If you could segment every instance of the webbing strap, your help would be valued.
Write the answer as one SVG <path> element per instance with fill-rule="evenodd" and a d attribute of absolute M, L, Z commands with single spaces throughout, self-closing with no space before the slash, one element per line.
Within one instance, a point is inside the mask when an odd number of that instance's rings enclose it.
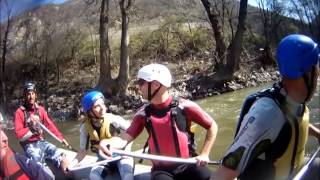
<path fill-rule="evenodd" d="M 176 153 L 177 157 L 181 157 L 180 147 L 179 144 L 177 132 L 175 125 L 176 124 L 177 112 L 173 110 L 171 112 L 171 125 L 173 136 L 173 138 L 175 146 Z"/>

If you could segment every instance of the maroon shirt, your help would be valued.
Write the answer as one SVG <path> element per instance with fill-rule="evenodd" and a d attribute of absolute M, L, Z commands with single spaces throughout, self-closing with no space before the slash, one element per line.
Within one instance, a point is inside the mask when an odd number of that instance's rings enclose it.
<path fill-rule="evenodd" d="M 170 117 L 171 111 L 168 111 L 166 115 L 160 118 L 155 116 L 150 117 L 159 146 L 160 151 L 160 155 L 175 157 L 176 155 L 175 145 L 171 125 L 171 121 Z M 213 121 L 214 120 L 195 103 L 191 101 L 180 98 L 179 101 L 179 108 L 183 109 L 188 126 L 193 122 L 198 124 L 206 129 L 210 128 Z M 145 126 L 145 116 L 144 107 L 136 113 L 130 126 L 127 131 L 127 132 L 131 137 L 135 138 L 141 133 Z M 176 127 L 179 145 L 182 158 L 188 158 L 189 156 L 188 139 L 187 135 Z M 164 103 L 156 105 L 152 105 L 154 109 L 164 109 L 169 106 L 173 99 L 172 97 L 169 97 Z M 155 154 L 156 150 L 155 151 L 154 139 L 151 134 L 151 136 L 148 142 L 151 154 Z M 159 165 L 159 162 L 153 161 L 154 166 Z M 161 163 L 161 165 L 169 165 L 173 163 Z"/>

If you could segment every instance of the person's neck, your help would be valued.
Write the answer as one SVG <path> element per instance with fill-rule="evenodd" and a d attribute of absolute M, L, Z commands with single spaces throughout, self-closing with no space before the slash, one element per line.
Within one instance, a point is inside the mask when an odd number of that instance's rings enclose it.
<path fill-rule="evenodd" d="M 33 104 L 26 102 L 25 104 L 25 108 L 29 110 L 33 110 L 35 107 L 35 103 Z"/>
<path fill-rule="evenodd" d="M 168 91 L 166 89 L 164 92 L 160 92 L 160 90 L 157 95 L 154 97 L 153 98 L 151 102 L 151 103 L 156 105 L 164 103 L 169 97 L 170 96 Z"/>
<path fill-rule="evenodd" d="M 282 81 L 282 83 L 287 92 L 287 95 L 295 101 L 299 103 L 304 103 L 307 96 L 307 90 L 303 78 L 295 79 L 288 79 L 284 78 Z"/>

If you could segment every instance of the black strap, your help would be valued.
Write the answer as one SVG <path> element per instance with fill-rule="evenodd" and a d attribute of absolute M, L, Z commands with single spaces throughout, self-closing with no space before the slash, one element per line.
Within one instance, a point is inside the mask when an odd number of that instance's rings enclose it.
<path fill-rule="evenodd" d="M 173 134 L 173 138 L 175 146 L 176 153 L 177 157 L 181 157 L 180 147 L 179 144 L 177 132 L 175 125 L 176 123 L 175 124 L 177 117 L 177 112 L 174 110 L 177 108 L 173 108 L 175 109 L 172 109 L 171 114 L 171 126 Z"/>
<path fill-rule="evenodd" d="M 7 179 L 5 178 L 9 179 L 17 179 L 25 173 L 23 171 L 20 167 L 19 170 L 13 174 L 7 177 L 4 178 Z"/>
<path fill-rule="evenodd" d="M 154 138 L 153 139 L 155 146 L 156 154 L 160 155 L 158 154 L 160 154 L 160 150 L 158 141 L 156 135 L 154 131 L 154 129 L 152 125 L 152 123 L 149 117 L 148 119 L 147 117 L 148 121 L 147 119 L 147 124 L 146 124 L 151 131 L 150 135 Z"/>
<path fill-rule="evenodd" d="M 5 177 L 5 175 L 1 167 L 0 170 L 0 177 L 3 178 Z"/>
<path fill-rule="evenodd" d="M 185 132 L 188 137 L 188 143 L 189 151 L 191 156 L 196 156 L 195 149 L 194 133 L 191 132 L 189 127 L 188 127 L 186 119 L 183 113 L 183 110 L 178 107 L 179 105 L 179 97 L 175 96 L 170 104 L 167 108 L 155 111 L 150 104 L 145 107 L 145 126 L 149 134 L 149 136 L 147 141 L 144 146 L 143 150 L 143 154 L 144 153 L 148 145 L 148 141 L 149 140 L 151 135 L 152 135 L 156 149 L 156 153 L 160 155 L 160 150 L 159 146 L 158 141 L 155 134 L 150 117 L 151 113 L 156 115 L 157 116 L 161 117 L 165 115 L 168 111 L 171 111 L 170 117 L 171 121 L 171 127 L 173 134 L 173 138 L 175 145 L 176 153 L 177 157 L 181 157 L 180 147 L 179 144 L 177 132 L 177 128 L 181 131 Z"/>

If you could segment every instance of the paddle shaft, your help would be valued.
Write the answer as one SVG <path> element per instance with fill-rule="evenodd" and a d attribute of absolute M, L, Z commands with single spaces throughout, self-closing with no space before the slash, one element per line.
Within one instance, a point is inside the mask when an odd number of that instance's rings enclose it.
<path fill-rule="evenodd" d="M 75 171 L 83 169 L 92 167 L 101 165 L 105 165 L 111 162 L 113 162 L 121 159 L 121 156 L 115 156 L 117 157 L 113 157 L 113 159 L 106 159 L 108 160 L 99 161 L 95 163 L 88 164 L 79 166 L 78 167 L 74 167 L 68 168 L 68 171 Z"/>
<path fill-rule="evenodd" d="M 120 150 L 112 149 L 113 153 L 115 154 L 137 158 L 151 160 L 162 161 L 178 163 L 192 164 L 196 164 L 197 162 L 197 160 L 193 158 L 188 158 L 188 159 L 173 157 L 164 156 L 148 154 L 131 152 Z M 209 161 L 208 164 L 214 165 L 218 165 L 222 163 L 219 161 Z"/>
<path fill-rule="evenodd" d="M 40 127 L 50 135 L 56 140 L 62 144 L 63 144 L 63 141 L 61 140 L 53 133 L 46 127 L 40 122 L 37 120 L 35 120 L 38 125 L 40 125 Z M 69 144 L 68 148 L 73 151 L 76 152 L 78 151 L 76 150 L 70 145 Z"/>
<path fill-rule="evenodd" d="M 320 146 L 319 146 L 315 153 L 314 153 L 306 165 L 302 166 L 304 167 L 302 168 L 301 169 L 294 177 L 293 180 L 299 180 L 304 176 L 306 172 L 309 168 L 309 167 L 317 156 L 320 151 Z"/>

